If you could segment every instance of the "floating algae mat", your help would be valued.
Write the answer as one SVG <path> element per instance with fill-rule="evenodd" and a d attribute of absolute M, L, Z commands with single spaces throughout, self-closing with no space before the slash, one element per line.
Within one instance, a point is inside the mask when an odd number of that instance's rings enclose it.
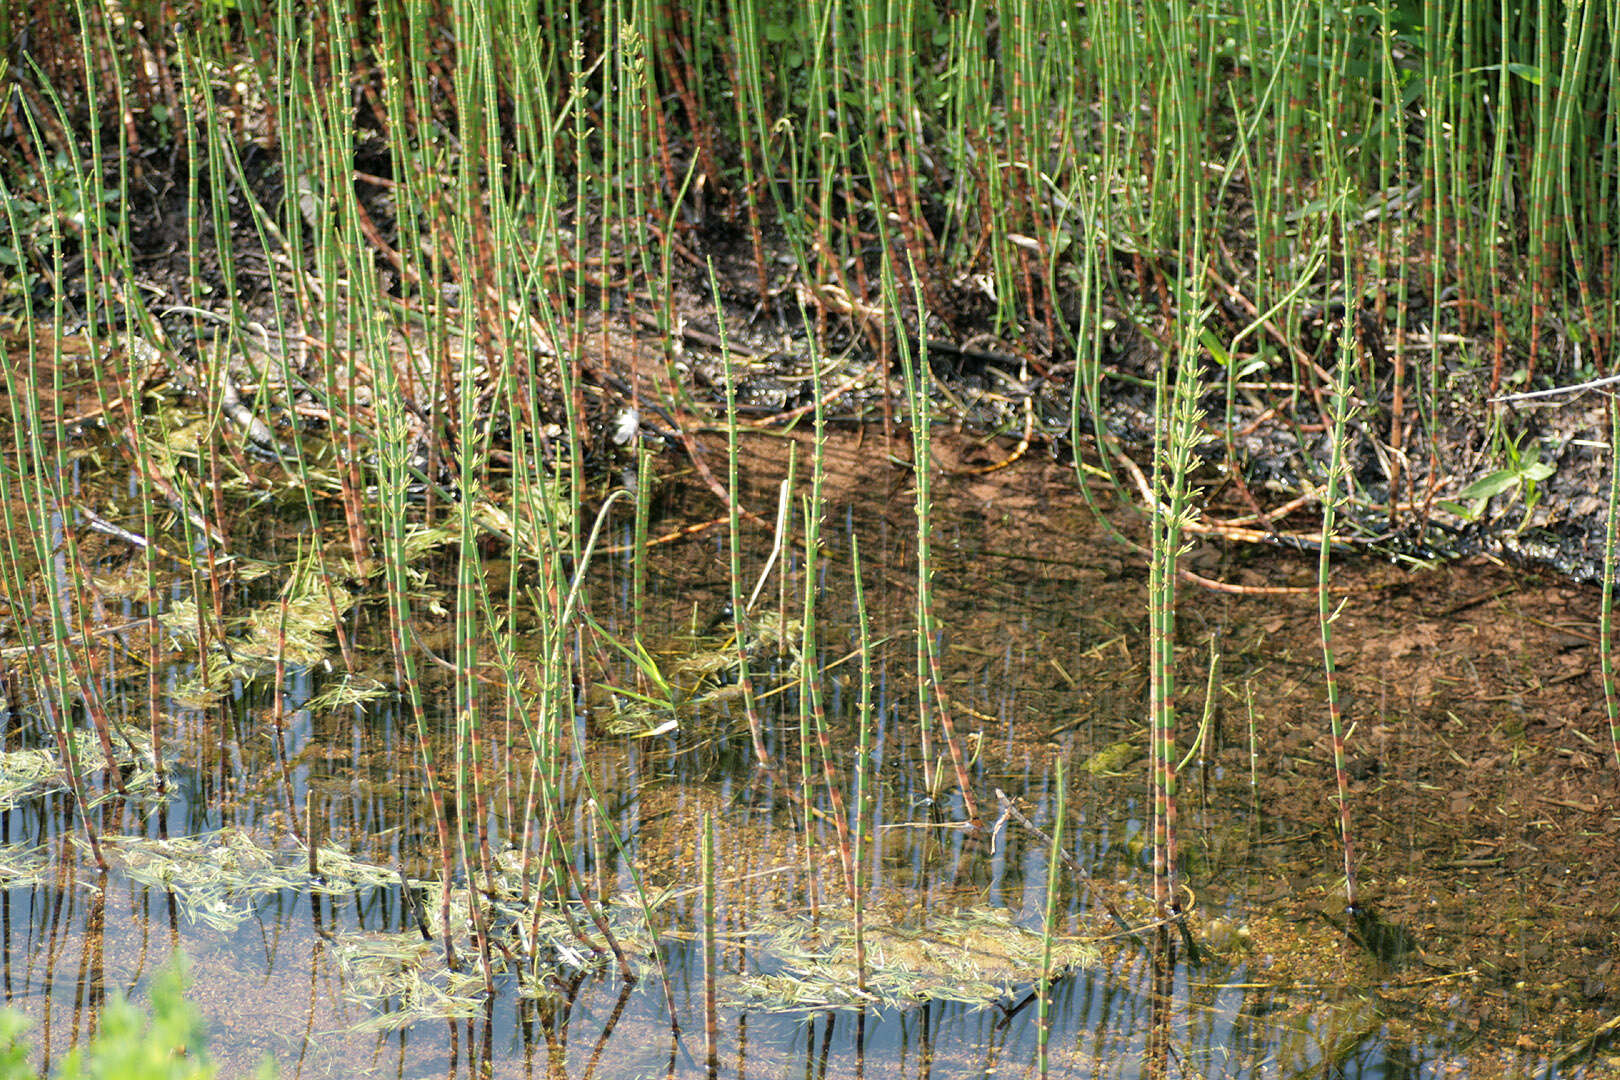
<path fill-rule="evenodd" d="M 254 903 L 286 889 L 308 894 L 337 897 L 352 894 L 356 889 L 386 887 L 398 881 L 395 872 L 355 860 L 335 845 L 321 846 L 317 853 L 318 873 L 310 874 L 306 852 L 265 848 L 244 830 L 228 828 L 207 836 L 163 839 L 132 837 L 109 838 L 108 860 L 132 880 L 171 892 L 189 920 L 230 932 L 254 915 Z"/>
<path fill-rule="evenodd" d="M 729 988 L 734 1004 L 773 1011 L 789 1011 L 875 1005 L 903 1008 L 928 1002 L 950 1002 L 973 1007 L 1010 1003 L 1009 999 L 1028 990 L 1041 976 L 1043 935 L 1023 924 L 1008 908 L 981 907 L 930 917 L 925 926 L 869 925 L 864 931 L 868 965 L 865 990 L 859 984 L 853 922 L 823 913 L 817 920 L 804 915 L 754 929 L 746 937 L 757 967 L 780 965 L 780 971 L 740 976 Z M 1052 940 L 1051 970 L 1054 977 L 1096 964 L 1101 954 L 1090 938 L 1060 937 Z"/>
<path fill-rule="evenodd" d="M 827 905 L 815 916 L 784 912 L 723 936 L 726 945 L 749 956 L 749 970 L 718 977 L 718 994 L 728 1005 L 778 1012 L 803 1012 L 861 1006 L 903 1009 L 933 1002 L 979 1007 L 1003 1004 L 1028 991 L 1040 977 L 1043 937 L 1006 908 L 977 907 L 930 915 L 925 923 L 868 925 L 864 930 L 868 965 L 864 990 L 857 975 L 855 931 L 846 906 Z M 509 939 L 515 955 L 527 954 L 530 934 L 547 964 L 515 969 L 498 951 L 494 959 L 498 974 L 516 980 L 522 997 L 547 999 L 571 975 L 589 970 L 614 971 L 611 946 L 616 944 L 637 980 L 660 977 L 654 951 L 662 943 L 649 932 L 647 916 L 662 908 L 656 896 L 644 910 L 638 897 L 628 892 L 593 910 L 576 903 L 568 909 L 525 906 L 517 893 L 499 887 L 516 885 L 517 852 L 505 854 L 498 888 L 481 892 L 494 933 Z M 351 999 L 383 1011 L 360 1026 L 367 1030 L 392 1030 L 428 1018 L 476 1016 L 485 1007 L 481 976 L 469 966 L 458 973 L 446 968 L 443 947 L 415 931 L 340 935 L 337 941 Z M 1051 971 L 1057 977 L 1096 963 L 1100 951 L 1089 937 L 1058 937 L 1052 942 Z M 452 932 L 464 956 L 470 956 L 472 930 L 463 891 L 451 901 Z M 435 882 L 412 882 L 435 931 L 442 893 Z M 663 942 L 693 939 L 697 933 L 689 928 L 661 934 Z M 598 931 L 601 923 L 609 927 L 611 942 Z"/>
<path fill-rule="evenodd" d="M 65 790 L 67 786 L 66 773 L 61 765 L 55 743 L 46 746 L 10 750 L 0 753 L 0 811 L 11 810 L 26 800 L 45 794 Z M 155 793 L 155 772 L 150 735 L 137 728 L 120 729 L 112 737 L 113 757 L 120 767 L 125 791 L 131 795 L 150 797 Z M 95 733 L 81 726 L 68 734 L 72 751 L 79 761 L 93 767 L 105 763 L 105 751 Z M 110 785 L 104 792 L 86 791 L 86 804 L 92 808 L 118 794 Z"/>

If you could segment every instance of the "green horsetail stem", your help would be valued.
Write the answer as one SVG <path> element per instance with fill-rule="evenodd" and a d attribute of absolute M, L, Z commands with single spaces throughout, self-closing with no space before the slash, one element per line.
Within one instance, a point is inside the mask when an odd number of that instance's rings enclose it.
<path fill-rule="evenodd" d="M 1332 644 L 1332 624 L 1338 613 L 1332 609 L 1330 587 L 1330 560 L 1337 505 L 1346 493 L 1340 491 L 1340 483 L 1348 469 L 1344 453 L 1347 421 L 1352 408 L 1350 378 L 1354 367 L 1353 312 L 1347 312 L 1340 334 L 1338 372 L 1331 402 L 1331 446 L 1323 502 L 1323 520 L 1319 551 L 1317 588 L 1319 624 L 1323 655 L 1323 671 L 1333 747 L 1339 830 L 1341 839 L 1347 906 L 1352 910 L 1356 909 L 1358 896 L 1354 863 L 1348 779 L 1345 762 L 1345 732 Z"/>

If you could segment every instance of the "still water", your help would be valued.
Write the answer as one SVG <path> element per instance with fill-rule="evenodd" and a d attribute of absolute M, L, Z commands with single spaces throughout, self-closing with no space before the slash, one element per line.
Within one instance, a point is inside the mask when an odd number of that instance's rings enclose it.
<path fill-rule="evenodd" d="M 692 674 L 703 657 L 723 652 L 728 559 L 722 527 L 653 549 L 642 633 L 648 656 L 683 689 L 681 708 L 647 715 L 600 685 L 580 689 L 562 792 L 573 877 L 623 939 L 634 978 L 559 932 L 556 971 L 535 983 L 500 974 L 492 1002 L 440 971 L 429 986 L 386 981 L 405 952 L 441 969 L 433 890 L 436 841 L 415 718 L 400 698 L 370 690 L 386 664 L 385 609 L 359 604 L 345 618 L 362 675 L 347 680 L 335 648 L 286 667 L 279 750 L 273 678 L 236 679 L 222 694 L 198 694 L 194 652 L 157 670 L 168 796 L 107 797 L 92 812 L 114 869 L 98 873 L 59 785 L 22 786 L 0 808 L 0 942 L 6 1003 L 31 1017 L 42 1067 L 91 1036 L 107 994 L 141 997 L 157 969 L 182 951 L 224 1075 L 246 1075 L 268 1054 L 286 1077 L 993 1077 L 1038 1075 L 1040 949 L 1061 761 L 1069 778 L 1061 844 L 1091 881 L 1061 871 L 1047 1067 L 1053 1076 L 1599 1076 L 1615 1053 L 1590 1033 L 1613 1008 L 1616 878 L 1600 859 L 1534 889 L 1496 831 L 1456 826 L 1496 798 L 1439 773 L 1439 763 L 1471 753 L 1431 702 L 1449 696 L 1458 725 L 1475 723 L 1454 686 L 1490 700 L 1494 667 L 1408 670 L 1434 643 L 1390 644 L 1398 612 L 1368 599 L 1345 622 L 1353 715 L 1361 726 L 1356 815 L 1368 831 L 1359 860 L 1390 937 L 1361 932 L 1345 918 L 1310 596 L 1182 589 L 1182 754 L 1207 722 L 1184 775 L 1183 848 L 1195 957 L 1178 934 L 1121 934 L 1098 902 L 1106 896 L 1135 927 L 1152 923 L 1145 747 L 1145 564 L 1092 517 L 1067 467 L 1041 463 L 942 478 L 935 522 L 939 679 L 930 688 L 951 714 L 984 828 L 974 832 L 937 731 L 926 759 L 917 718 L 914 522 L 908 473 L 850 439 L 833 447 L 818 591 L 820 685 L 840 789 L 852 791 L 861 669 L 848 548 L 858 535 L 873 636 L 869 838 L 863 850 L 869 963 L 898 973 L 863 1007 L 852 1004 L 848 899 L 820 757 L 802 741 L 799 658 L 790 647 L 756 653 L 762 736 L 780 771 L 760 771 L 731 670 Z M 135 566 L 111 545 L 96 569 L 94 682 L 116 727 L 135 734 L 148 727 L 148 672 L 122 632 L 146 614 L 116 586 Z M 536 829 L 521 738 L 496 736 L 487 747 L 492 851 Z M 600 559 L 589 592 L 592 616 L 621 641 L 632 635 L 633 569 L 624 555 Z M 716 1061 L 707 1060 L 700 837 L 714 830 Z M 24 678 L 11 678 L 3 721 L 7 750 L 55 747 L 46 712 Z M 1200 549 L 1193 564 L 1212 577 L 1297 585 L 1315 568 L 1278 554 L 1237 564 Z M 1537 830 L 1592 835 L 1604 812 L 1572 787 L 1534 815 Z M 788 544 L 757 608 L 802 615 L 804 555 Z M 672 492 L 654 533 L 714 514 L 695 492 Z M 1543 756 L 1521 722 L 1522 753 L 1483 762 L 1500 785 Z M 292 833 L 311 828 L 334 852 L 313 879 Z M 450 732 L 448 677 L 433 675 L 432 737 Z M 790 791 L 808 768 L 820 813 L 807 829 Z M 750 499 L 773 503 L 774 465 L 760 449 Z M 602 659 L 620 688 L 647 685 L 627 655 Z M 754 532 L 744 577 L 762 573 L 771 540 Z M 275 600 L 276 585 L 242 585 L 243 610 Z M 169 599 L 182 634 L 188 593 L 177 583 Z M 1527 629 L 1513 671 L 1536 663 Z M 1449 596 L 1462 579 L 1430 579 L 1424 587 Z M 270 529 L 262 558 L 289 557 Z M 998 790 L 1023 816 L 998 814 Z"/>

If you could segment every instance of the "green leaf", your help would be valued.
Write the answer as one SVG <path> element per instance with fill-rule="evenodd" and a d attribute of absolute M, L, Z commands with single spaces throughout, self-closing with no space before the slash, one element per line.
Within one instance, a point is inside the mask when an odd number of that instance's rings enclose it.
<path fill-rule="evenodd" d="M 1459 497 L 1465 499 L 1488 499 L 1517 486 L 1521 479 L 1521 471 L 1512 469 L 1501 469 L 1475 481 L 1459 493 Z"/>
<path fill-rule="evenodd" d="M 12 1010 L 0 1011 L 0 1080 L 31 1080 L 34 1074 L 28 1063 L 28 1045 L 20 1039 L 32 1023 L 21 1014 Z"/>
<path fill-rule="evenodd" d="M 1540 86 L 1542 82 L 1542 71 L 1538 66 L 1511 62 L 1507 65 L 1509 72 L 1529 82 L 1533 85 Z"/>
<path fill-rule="evenodd" d="M 1556 472 L 1556 467 L 1553 463 L 1530 461 L 1521 470 L 1524 480 L 1530 483 L 1538 483 L 1547 479 Z"/>

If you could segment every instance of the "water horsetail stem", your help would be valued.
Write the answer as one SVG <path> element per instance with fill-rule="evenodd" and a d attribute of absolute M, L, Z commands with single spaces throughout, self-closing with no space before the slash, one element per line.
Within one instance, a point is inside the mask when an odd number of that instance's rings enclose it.
<path fill-rule="evenodd" d="M 742 690 L 744 712 L 757 765 L 771 779 L 777 790 L 786 794 L 802 811 L 807 825 L 814 812 L 803 792 L 788 782 L 780 766 L 767 748 L 749 668 L 748 647 L 747 610 L 742 591 L 738 445 L 739 439 L 736 406 L 736 388 L 732 355 L 725 346 L 726 337 L 724 319 L 718 321 L 724 366 L 727 428 L 727 482 L 730 604 L 733 616 L 735 645 L 738 663 L 738 684 Z M 710 266 L 711 287 L 718 289 Z"/>
<path fill-rule="evenodd" d="M 488 888 L 494 878 L 488 843 L 490 807 L 485 796 L 481 746 L 484 738 L 478 650 L 479 626 L 474 597 L 483 580 L 470 527 L 469 500 L 462 501 L 463 534 L 458 568 L 459 584 L 455 617 L 456 663 L 456 789 L 460 826 L 456 834 L 467 882 L 467 900 L 487 992 L 493 994 L 494 984 L 489 925 L 475 882 L 475 862 Z M 475 833 L 471 846 L 467 834 L 469 825 Z"/>
<path fill-rule="evenodd" d="M 943 695 L 939 651 L 938 623 L 935 618 L 932 585 L 933 570 L 931 536 L 932 504 L 931 477 L 931 378 L 926 339 L 920 338 L 915 357 L 907 334 L 899 333 L 899 348 L 912 417 L 913 458 L 917 528 L 917 676 L 925 784 L 933 791 L 931 723 L 937 717 L 970 825 L 976 831 L 983 828 L 964 757 Z M 893 278 L 885 273 L 885 291 L 893 296 Z M 919 310 L 926 310 L 921 292 L 914 297 Z"/>
<path fill-rule="evenodd" d="M 1149 580 L 1149 691 L 1150 789 L 1153 797 L 1152 854 L 1154 902 L 1162 917 L 1168 901 L 1166 839 L 1167 835 L 1166 791 L 1163 782 L 1163 716 L 1165 709 L 1164 671 L 1161 661 L 1163 628 L 1161 606 L 1163 575 L 1163 530 L 1159 500 L 1154 498 L 1150 527 L 1152 539 Z"/>
<path fill-rule="evenodd" d="M 818 655 L 816 597 L 819 581 L 820 527 L 824 506 L 822 493 L 825 461 L 825 428 L 819 364 L 812 364 L 812 384 L 815 401 L 814 418 L 815 447 L 813 456 L 811 490 L 805 509 L 805 543 L 802 657 L 800 667 L 803 692 L 801 699 L 808 709 L 817 739 L 824 779 L 838 842 L 845 889 L 853 905 L 855 893 L 854 873 L 847 815 L 841 789 L 834 773 L 832 750 L 821 689 L 821 670 Z"/>
<path fill-rule="evenodd" d="M 388 608 L 388 631 L 396 686 L 407 699 L 423 765 L 423 781 L 431 803 L 437 842 L 437 866 L 440 885 L 440 917 L 445 963 L 450 970 L 457 970 L 457 960 L 451 928 L 451 901 L 453 872 L 450 827 L 436 755 L 434 737 L 428 726 L 416 661 L 418 653 L 413 626 L 410 584 L 406 569 L 405 539 L 409 517 L 408 496 L 411 478 L 404 413 L 392 404 L 400 400 L 394 365 L 385 364 L 378 367 L 382 406 L 377 410 L 378 438 L 378 499 L 380 507 L 384 577 Z"/>
<path fill-rule="evenodd" d="M 43 397 L 38 379 L 40 367 L 34 337 L 29 336 L 26 387 L 18 385 L 14 366 L 8 365 L 3 376 L 12 413 L 12 446 L 17 472 L 7 463 L 7 497 L 2 500 L 9 570 L 5 579 L 6 600 L 13 611 L 30 611 L 34 600 L 31 589 L 24 583 L 25 572 L 18 536 L 21 532 L 31 545 L 34 563 L 48 567 L 51 553 L 45 539 L 52 535 L 48 523 L 54 515 L 63 521 L 63 500 L 52 478 L 63 475 L 56 462 L 46 456 L 41 423 L 25 421 L 24 417 L 50 415 L 40 408 Z M 49 608 L 50 640 L 41 640 L 31 619 L 17 620 L 25 641 L 48 725 L 56 743 L 66 781 L 98 869 L 108 869 L 93 815 L 89 812 L 79 758 L 75 746 L 67 655 L 72 637 L 60 589 L 45 590 Z M 18 492 L 26 520 L 25 527 L 14 518 L 12 490 Z M 55 679 L 48 673 L 45 658 L 47 646 L 54 662 Z M 60 298 L 55 315 L 60 321 Z"/>
<path fill-rule="evenodd" d="M 1338 613 L 1331 608 L 1329 584 L 1331 547 L 1333 539 L 1336 507 L 1341 495 L 1339 484 L 1347 469 L 1344 453 L 1346 421 L 1351 408 L 1349 378 L 1355 366 L 1351 313 L 1341 331 L 1339 370 L 1331 404 L 1332 421 L 1330 458 L 1323 501 L 1323 523 L 1318 562 L 1318 613 L 1323 655 L 1324 677 L 1333 748 L 1339 827 L 1343 857 L 1347 906 L 1353 910 L 1358 906 L 1345 754 L 1345 733 L 1334 660 L 1331 625 Z"/>
<path fill-rule="evenodd" d="M 307 831 L 301 835 L 287 750 L 285 685 L 286 677 L 286 627 L 288 606 L 291 593 L 298 583 L 296 579 L 285 587 L 279 602 L 273 674 L 272 726 L 274 746 L 289 826 L 296 840 L 303 841 L 313 857 L 314 841 Z"/>
<path fill-rule="evenodd" d="M 1150 712 L 1151 765 L 1154 793 L 1154 899 L 1162 915 L 1181 910 L 1177 893 L 1178 837 L 1175 685 L 1176 580 L 1183 541 L 1183 524 L 1192 512 L 1188 476 L 1194 464 L 1193 453 L 1199 441 L 1203 414 L 1198 406 L 1203 384 L 1200 367 L 1203 326 L 1193 319 L 1181 331 L 1173 387 L 1165 364 L 1155 378 L 1156 423 L 1152 486 L 1149 618 Z"/>
<path fill-rule="evenodd" d="M 1617 533 L 1620 529 L 1620 402 L 1611 397 L 1609 403 L 1611 467 L 1611 478 L 1606 528 L 1600 623 L 1599 657 L 1608 719 L 1616 766 L 1620 768 L 1620 699 L 1616 692 L 1611 650 L 1613 623 L 1613 602 Z"/>
<path fill-rule="evenodd" d="M 859 727 L 854 799 L 854 858 L 852 872 L 852 902 L 858 988 L 864 993 L 867 988 L 867 954 L 864 930 L 864 872 L 870 790 L 872 696 L 873 692 L 872 649 L 870 622 L 862 580 L 862 570 L 857 537 L 851 532 L 851 560 L 854 601 L 857 615 L 861 665 L 858 709 Z"/>
<path fill-rule="evenodd" d="M 1043 922 L 1040 977 L 1038 984 L 1038 1070 L 1042 1079 L 1049 1075 L 1048 1046 L 1051 1032 L 1052 944 L 1060 914 L 1058 906 L 1060 869 L 1063 863 L 1063 836 L 1066 817 L 1066 779 L 1061 758 L 1057 764 L 1055 783 L 1056 801 L 1048 860 L 1045 903 Z"/>
<path fill-rule="evenodd" d="M 715 1075 L 718 1068 L 717 947 L 717 920 L 714 830 L 712 815 L 705 813 L 702 818 L 701 850 L 702 902 L 704 1024 L 706 1059 L 709 1076 Z"/>

